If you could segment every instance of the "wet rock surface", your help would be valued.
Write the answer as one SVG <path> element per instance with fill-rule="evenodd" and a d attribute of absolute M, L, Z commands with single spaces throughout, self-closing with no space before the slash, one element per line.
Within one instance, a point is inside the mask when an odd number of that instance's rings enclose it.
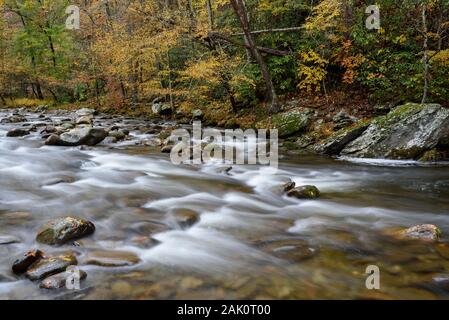
<path fill-rule="evenodd" d="M 313 111 L 309 109 L 299 109 L 301 110 L 290 111 L 280 115 L 273 116 L 272 120 L 274 128 L 278 130 L 279 138 L 285 138 L 291 136 L 306 129 L 311 122 L 313 115 Z"/>
<path fill-rule="evenodd" d="M 440 238 L 441 234 L 441 230 L 439 228 L 434 225 L 426 224 L 422 225 L 418 225 L 402 231 L 398 235 L 404 238 L 420 240 L 427 241 L 436 241 Z"/>
<path fill-rule="evenodd" d="M 62 272 L 48 277 L 41 281 L 39 287 L 43 289 L 59 289 L 65 287 L 66 287 L 69 276 L 71 278 L 75 277 L 80 281 L 85 280 L 87 277 L 87 273 L 84 271 L 77 268 L 75 269 L 70 270 L 70 265 L 66 270 L 65 272 Z"/>
<path fill-rule="evenodd" d="M 62 256 L 50 257 L 45 257 L 40 259 L 36 262 L 26 271 L 25 276 L 31 280 L 41 280 L 50 276 L 56 274 L 63 272 L 67 269 L 68 266 L 77 265 L 77 258 L 73 255 L 60 255 Z"/>
<path fill-rule="evenodd" d="M 130 252 L 122 251 L 108 251 L 105 250 L 101 251 L 96 251 L 88 253 L 87 255 L 83 260 L 83 264 L 89 265 L 93 265 L 105 267 L 120 267 L 131 266 L 136 264 L 140 262 L 139 257 L 134 254 Z"/>
<path fill-rule="evenodd" d="M 66 217 L 53 220 L 47 223 L 41 227 L 37 234 L 36 239 L 38 242 L 50 245 L 60 245 L 72 240 L 74 240 L 90 235 L 95 232 L 95 227 L 93 223 L 89 221 L 83 219 L 70 217 Z"/>
<path fill-rule="evenodd" d="M 15 274 L 21 274 L 26 272 L 31 265 L 32 265 L 39 260 L 44 256 L 43 252 L 39 250 L 34 250 L 28 252 L 18 259 L 13 263 L 12 269 Z"/>
<path fill-rule="evenodd" d="M 17 128 L 19 129 L 14 129 L 10 131 L 7 133 L 7 137 L 20 137 L 24 136 L 29 135 L 30 131 L 28 130 Z"/>
<path fill-rule="evenodd" d="M 301 186 L 290 189 L 287 193 L 288 196 L 300 199 L 316 199 L 320 197 L 320 192 L 317 187 L 310 185 L 304 185 L 306 186 Z"/>
<path fill-rule="evenodd" d="M 47 145 L 64 146 L 82 146 L 80 145 L 94 146 L 98 144 L 104 140 L 108 135 L 106 130 L 98 128 L 85 127 L 83 128 L 77 128 L 64 133 L 59 136 L 52 135 L 46 142 Z"/>

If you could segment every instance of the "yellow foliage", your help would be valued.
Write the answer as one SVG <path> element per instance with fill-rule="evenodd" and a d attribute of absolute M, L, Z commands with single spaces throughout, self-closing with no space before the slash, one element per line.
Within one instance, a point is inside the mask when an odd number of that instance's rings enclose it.
<path fill-rule="evenodd" d="M 431 60 L 431 61 L 435 66 L 442 67 L 449 67 L 449 49 L 444 50 L 437 52 L 439 53 L 430 52 L 430 55 L 433 56 Z"/>
<path fill-rule="evenodd" d="M 304 89 L 308 92 L 317 91 L 317 92 L 321 90 L 321 83 L 325 78 L 327 74 L 326 68 L 329 62 L 328 60 L 321 58 L 319 54 L 318 54 L 312 50 L 307 51 L 299 53 L 299 60 L 300 62 L 298 70 L 298 74 L 301 80 L 298 86 L 300 89 Z"/>

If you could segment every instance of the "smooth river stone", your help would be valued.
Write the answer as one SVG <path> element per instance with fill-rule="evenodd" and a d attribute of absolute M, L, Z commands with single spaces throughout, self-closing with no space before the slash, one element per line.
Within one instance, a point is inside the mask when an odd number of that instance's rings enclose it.
<path fill-rule="evenodd" d="M 89 235 L 95 232 L 95 227 L 93 223 L 89 221 L 82 219 L 70 217 L 66 217 L 53 220 L 45 224 L 38 232 L 36 239 L 38 242 L 50 245 L 60 245 L 65 243 L 71 240 L 75 240 Z"/>
<path fill-rule="evenodd" d="M 31 268 L 26 272 L 26 276 L 31 280 L 41 280 L 55 274 L 57 274 L 65 271 L 67 267 L 73 265 L 77 265 L 77 260 L 75 256 L 71 255 L 62 255 L 62 256 L 46 258 L 41 259 L 31 266 Z"/>
<path fill-rule="evenodd" d="M 131 266 L 136 264 L 140 262 L 140 260 L 138 256 L 131 252 L 121 251 L 109 251 L 103 250 L 105 251 L 94 251 L 87 254 L 87 256 L 83 260 L 83 264 L 90 265 L 95 265 L 105 267 L 118 267 Z"/>
<path fill-rule="evenodd" d="M 56 274 L 44 279 L 40 284 L 40 288 L 47 289 L 57 289 L 62 288 L 66 286 L 66 282 L 70 274 L 67 272 L 63 272 Z M 87 273 L 82 270 L 79 270 L 80 280 L 83 280 L 87 278 Z"/>
<path fill-rule="evenodd" d="M 40 259 L 44 256 L 43 252 L 39 250 L 34 250 L 28 252 L 22 256 L 13 263 L 12 269 L 15 274 L 21 274 L 27 271 L 28 268 L 34 263 Z"/>

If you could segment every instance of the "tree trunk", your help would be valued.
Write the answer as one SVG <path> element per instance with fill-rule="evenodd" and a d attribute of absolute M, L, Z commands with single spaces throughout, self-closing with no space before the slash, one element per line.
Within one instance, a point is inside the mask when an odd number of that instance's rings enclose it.
<path fill-rule="evenodd" d="M 422 9 L 422 13 L 423 35 L 424 39 L 423 48 L 423 67 L 424 65 L 423 73 L 424 83 L 423 90 L 423 94 L 421 103 L 423 104 L 426 102 L 428 93 L 429 81 L 429 65 L 428 44 L 428 38 L 427 17 L 427 8 L 425 4 L 424 4 Z"/>
<path fill-rule="evenodd" d="M 242 0 L 230 0 L 233 8 L 239 20 L 252 54 L 259 66 L 267 88 L 267 94 L 269 99 L 271 103 L 270 109 L 270 113 L 276 113 L 279 109 L 279 104 L 277 95 L 272 81 L 270 77 L 268 68 L 256 45 L 250 30 L 247 14 Z"/>

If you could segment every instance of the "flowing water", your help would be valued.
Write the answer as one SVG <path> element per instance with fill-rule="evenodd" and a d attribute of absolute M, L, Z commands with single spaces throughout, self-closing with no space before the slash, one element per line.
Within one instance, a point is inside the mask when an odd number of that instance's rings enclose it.
<path fill-rule="evenodd" d="M 442 163 L 438 165 L 419 165 L 413 162 L 361 161 L 322 158 L 314 156 L 281 155 L 279 170 L 275 173 L 268 168 L 251 165 L 234 167 L 228 174 L 223 170 L 224 164 L 209 163 L 201 166 L 190 165 L 174 166 L 167 154 L 161 154 L 158 149 L 136 144 L 153 136 L 131 131 L 131 139 L 114 147 L 104 144 L 89 149 L 45 146 L 38 132 L 23 138 L 6 138 L 6 132 L 23 124 L 0 124 L 0 236 L 16 236 L 21 242 L 0 246 L 0 299 L 331 299 L 447 298 L 449 294 L 449 167 Z M 81 266 L 89 274 L 78 291 L 40 289 L 38 284 L 12 274 L 11 266 L 16 257 L 33 248 L 39 248 L 48 253 L 73 251 L 80 259 L 92 250 L 105 249 L 132 252 L 140 258 L 139 264 L 125 267 Z M 36 232 L 43 223 L 54 218 L 69 215 L 85 218 L 95 223 L 96 231 L 93 236 L 80 240 L 78 246 L 69 245 L 53 248 L 35 243 Z M 389 235 L 388 230 L 416 225 L 423 223 L 436 224 L 444 232 L 441 241 L 435 244 L 399 240 Z M 277 189 L 290 178 L 299 185 L 314 184 L 322 191 L 322 198 L 313 201 L 288 198 Z M 174 211 L 187 209 L 198 212 L 200 220 L 190 228 L 181 228 L 173 218 Z M 381 272 L 381 289 L 376 292 L 365 288 L 366 271 L 368 265 L 378 265 Z M 139 123 L 143 121 L 117 118 L 107 120 L 118 125 Z M 37 114 L 26 114 L 30 124 L 42 122 Z M 62 117 L 54 114 L 51 120 L 58 121 Z M 8 113 L 2 111 L 0 119 Z"/>

